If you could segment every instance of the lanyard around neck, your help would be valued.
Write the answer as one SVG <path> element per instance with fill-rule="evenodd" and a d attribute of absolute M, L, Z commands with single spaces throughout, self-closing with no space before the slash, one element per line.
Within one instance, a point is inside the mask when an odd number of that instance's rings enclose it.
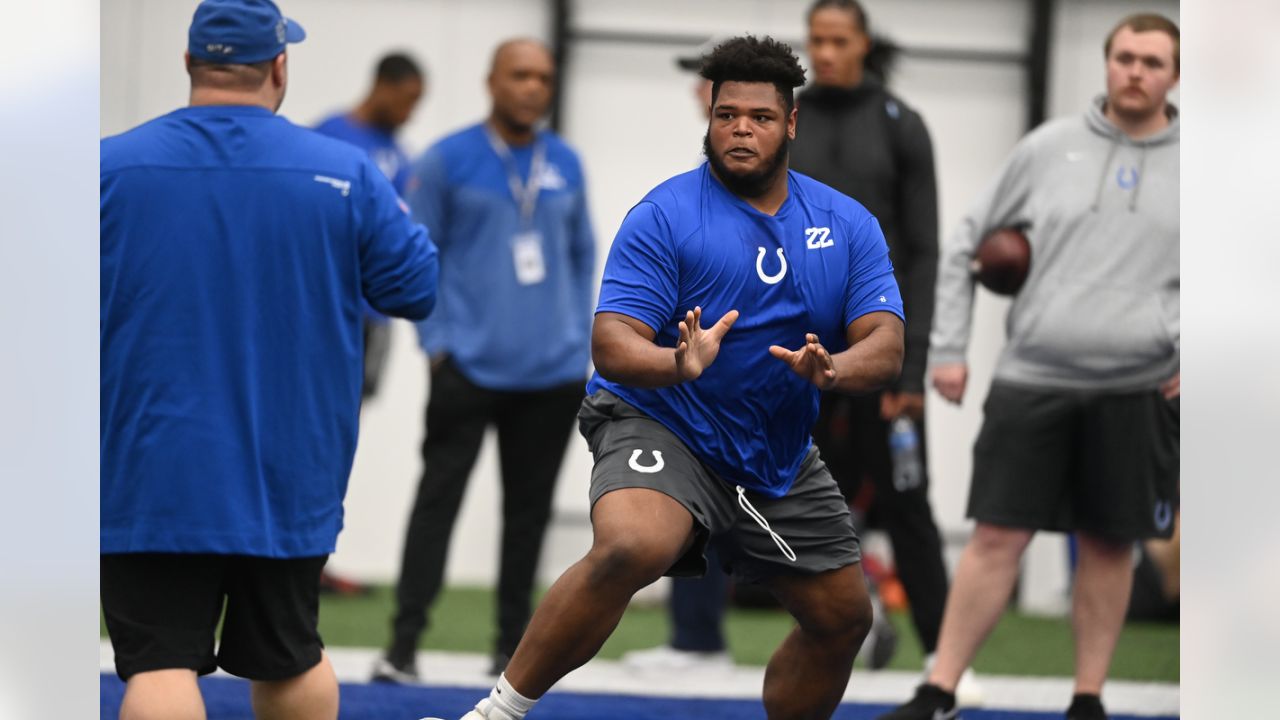
<path fill-rule="evenodd" d="M 545 167 L 546 144 L 539 138 L 535 138 L 532 160 L 527 181 L 521 180 L 517 164 L 508 145 L 489 124 L 485 123 L 484 128 L 491 147 L 504 163 L 512 196 L 519 205 L 522 227 L 526 229 L 531 228 L 539 192 L 539 184 Z"/>

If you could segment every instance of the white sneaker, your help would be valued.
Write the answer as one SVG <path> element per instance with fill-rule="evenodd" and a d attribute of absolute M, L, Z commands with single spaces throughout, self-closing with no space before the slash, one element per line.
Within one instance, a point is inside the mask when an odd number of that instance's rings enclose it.
<path fill-rule="evenodd" d="M 980 707 L 983 703 L 985 695 L 981 685 L 977 680 L 973 668 L 966 668 L 959 679 L 954 693 L 957 707 Z M 926 656 L 924 672 L 924 681 L 927 682 L 936 658 L 934 654 Z"/>
<path fill-rule="evenodd" d="M 403 667 L 397 666 L 385 657 L 379 657 L 375 663 L 371 675 L 371 681 L 375 682 L 405 685 L 413 685 L 420 684 L 420 679 L 417 673 L 416 666 L 412 664 Z"/>
<path fill-rule="evenodd" d="M 714 670 L 721 671 L 733 668 L 733 660 L 727 651 L 711 652 L 687 651 L 674 648 L 668 645 L 625 653 L 621 659 L 624 664 L 636 670 L 680 671 L 691 670 Z"/>

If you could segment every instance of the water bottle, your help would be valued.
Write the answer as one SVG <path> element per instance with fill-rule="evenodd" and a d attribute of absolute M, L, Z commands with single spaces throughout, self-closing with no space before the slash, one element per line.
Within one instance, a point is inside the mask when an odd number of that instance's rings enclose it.
<path fill-rule="evenodd" d="M 914 422 L 908 417 L 904 415 L 896 418 L 891 422 L 888 439 L 892 463 L 892 477 L 894 488 L 899 492 L 906 492 L 919 487 L 923 480 L 923 469 L 920 451 L 920 440 Z"/>

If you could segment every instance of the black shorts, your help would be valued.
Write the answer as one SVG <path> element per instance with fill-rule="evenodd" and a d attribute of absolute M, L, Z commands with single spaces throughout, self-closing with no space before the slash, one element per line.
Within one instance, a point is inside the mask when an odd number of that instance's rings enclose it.
<path fill-rule="evenodd" d="M 782 574 L 815 574 L 860 562 L 860 547 L 845 500 L 814 446 L 810 449 L 788 494 L 776 499 L 746 490 L 741 502 L 736 487 L 720 478 L 695 457 L 685 444 L 667 428 L 604 389 L 585 399 L 579 414 L 580 429 L 589 444 L 595 460 L 590 489 L 591 506 L 608 492 L 625 488 L 654 489 L 675 499 L 695 517 L 695 544 L 665 574 L 677 577 L 699 576 L 707 569 L 704 554 L 708 542 L 713 542 L 726 569 L 742 582 L 757 582 Z M 752 517 L 746 506 L 754 508 L 796 557 L 790 561 L 780 543 Z"/>
<path fill-rule="evenodd" d="M 261 681 L 284 680 L 301 674 L 320 662 L 323 645 L 318 632 L 319 576 L 328 556 L 288 559 L 202 554 L 132 553 L 100 555 L 100 592 L 105 621 L 114 649 L 117 674 L 126 681 L 136 673 L 165 669 L 192 669 L 203 676 L 220 667 L 235 676 Z M 215 632 L 226 602 L 220 640 L 215 653 Z"/>
<path fill-rule="evenodd" d="M 994 383 L 984 406 L 984 422 L 974 448 L 973 478 L 967 514 L 978 521 L 1001 526 L 1070 532 L 1079 530 L 1118 542 L 1171 535 L 1177 502 L 1180 463 L 1178 402 L 1166 400 L 1157 390 L 1111 394 L 1040 390 L 1004 383 Z"/>

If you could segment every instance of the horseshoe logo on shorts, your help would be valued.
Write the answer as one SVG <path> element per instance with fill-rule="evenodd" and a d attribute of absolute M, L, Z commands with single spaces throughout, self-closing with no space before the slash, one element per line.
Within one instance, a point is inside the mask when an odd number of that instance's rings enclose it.
<path fill-rule="evenodd" d="M 763 261 L 767 252 L 764 247 L 758 245 L 758 253 L 756 263 L 756 268 L 758 275 L 763 282 L 770 285 L 777 284 L 785 275 L 787 271 L 787 263 L 782 248 L 778 248 L 776 251 L 780 264 L 780 269 L 775 275 L 767 275 L 763 268 Z"/>
<path fill-rule="evenodd" d="M 1154 519 L 1157 530 L 1164 532 L 1169 528 L 1172 522 L 1173 516 L 1172 504 L 1168 501 L 1156 501 L 1154 512 Z"/>
<path fill-rule="evenodd" d="M 651 451 L 656 461 L 654 465 L 650 466 L 643 466 L 637 461 L 643 452 L 641 449 L 635 449 L 632 454 L 628 462 L 630 468 L 638 472 L 648 474 L 656 473 L 662 470 L 665 465 L 661 451 L 655 450 Z"/>

